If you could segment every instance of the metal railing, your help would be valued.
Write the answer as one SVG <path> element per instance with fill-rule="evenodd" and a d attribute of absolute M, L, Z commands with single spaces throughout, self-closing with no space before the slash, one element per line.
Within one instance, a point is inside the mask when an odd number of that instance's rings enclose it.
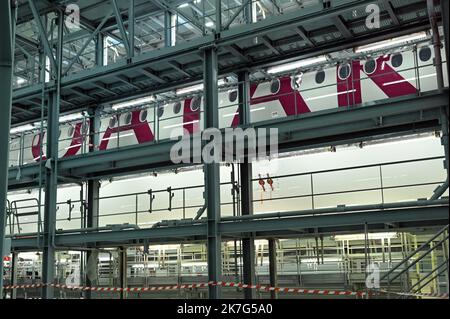
<path fill-rule="evenodd" d="M 285 214 L 289 212 L 321 212 L 321 210 L 344 205 L 384 205 L 390 203 L 401 203 L 407 200 L 413 202 L 417 199 L 430 197 L 436 186 L 443 183 L 445 171 L 442 171 L 442 180 L 402 180 L 397 183 L 389 182 L 392 172 L 400 172 L 404 169 L 415 170 L 426 169 L 431 172 L 433 167 L 440 166 L 443 156 L 423 158 L 386 163 L 373 164 L 283 175 L 271 176 L 276 187 L 284 182 L 293 181 L 303 186 L 297 190 L 290 186 L 265 193 L 256 191 L 260 188 L 260 178 L 254 178 L 252 182 L 254 191 L 253 202 L 255 214 L 263 216 L 280 209 L 280 205 L 284 205 Z M 170 187 L 162 189 L 150 189 L 138 192 L 107 195 L 98 197 L 100 212 L 99 216 L 100 226 L 125 223 L 142 227 L 153 227 L 163 220 L 193 220 L 202 217 L 204 204 L 203 193 L 204 185 L 192 185 L 181 187 Z M 76 229 L 84 227 L 86 201 L 82 198 L 69 198 L 57 203 L 57 229 Z M 239 187 L 238 183 L 225 182 L 221 184 L 222 202 L 222 218 L 226 219 L 240 216 L 240 198 L 232 196 L 232 191 Z M 28 211 L 37 211 L 37 205 L 26 205 L 11 211 L 13 219 L 22 213 Z M 20 221 L 20 226 L 29 232 L 38 221 Z M 336 174 L 340 174 L 343 181 L 340 185 L 330 188 L 329 183 L 336 181 Z M 354 179 L 371 179 L 369 184 L 358 187 Z M 351 203 L 346 198 L 350 195 L 358 195 Z M 408 190 L 399 196 L 398 190 Z M 390 170 L 390 174 L 383 173 Z M 11 218 L 8 225 L 11 227 Z M 262 194 L 267 197 L 262 199 Z M 42 217 L 38 216 L 40 222 Z"/>
<path fill-rule="evenodd" d="M 380 282 L 387 287 L 388 293 L 392 292 L 391 287 L 394 282 L 399 280 L 403 283 L 402 288 L 402 296 L 406 296 L 420 293 L 431 283 L 446 273 L 448 279 L 448 250 L 449 236 L 448 232 L 449 226 L 447 225 L 436 233 L 429 239 L 413 251 L 388 271 L 380 278 Z M 419 272 L 415 284 L 410 274 L 418 271 L 414 267 L 420 267 L 419 263 L 424 262 L 426 259 L 432 259 L 428 262 L 430 270 L 424 274 Z M 433 255 L 439 254 L 442 261 L 437 266 L 433 260 L 438 257 Z M 448 292 L 448 281 L 447 283 L 447 294 Z M 440 289 L 438 284 L 436 289 Z M 422 265 L 422 269 L 426 268 Z M 437 291 L 431 291 L 437 293 Z"/>

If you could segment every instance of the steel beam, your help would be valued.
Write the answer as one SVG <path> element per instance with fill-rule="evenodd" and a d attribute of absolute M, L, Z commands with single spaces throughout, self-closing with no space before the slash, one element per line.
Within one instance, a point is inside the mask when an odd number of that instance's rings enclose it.
<path fill-rule="evenodd" d="M 12 1 L 1 1 L 0 4 L 0 69 L 0 88 L 2 88 L 2 94 L 0 94 L 0 154 L 2 154 L 0 157 L 0 299 L 3 295 L 3 244 L 5 240 L 6 214 L 6 204 L 8 188 L 8 182 L 7 178 L 9 165 L 9 152 L 10 128 L 12 104 L 12 86 L 13 64 L 13 39 L 15 34 L 13 25 L 12 10 L 15 12 L 15 5 L 12 9 Z"/>
<path fill-rule="evenodd" d="M 304 230 L 318 229 L 320 231 L 327 228 L 329 232 L 337 231 L 341 227 L 349 230 L 353 226 L 358 226 L 360 230 L 362 224 L 366 221 L 368 226 L 379 227 L 388 223 L 397 223 L 442 220 L 448 220 L 448 206 L 434 206 L 430 207 L 421 207 L 405 209 L 395 209 L 380 211 L 367 211 L 344 213 L 339 215 L 333 214 L 324 214 L 316 215 L 312 214 L 303 216 L 288 218 L 281 218 L 253 220 L 243 220 L 238 223 L 234 222 L 220 222 L 219 229 L 221 234 L 243 233 L 252 231 L 260 233 L 288 230 L 295 230 L 299 231 Z"/>
<path fill-rule="evenodd" d="M 447 204 L 431 206 L 414 206 L 395 209 L 373 209 L 364 211 L 348 212 L 341 212 L 337 207 L 333 213 L 325 214 L 311 214 L 285 217 L 281 216 L 277 218 L 233 221 L 223 221 L 219 223 L 219 230 L 221 237 L 226 240 L 246 237 L 248 232 L 256 232 L 256 238 L 265 239 L 269 238 L 296 237 L 335 233 L 360 233 L 362 225 L 367 222 L 370 231 L 405 230 L 418 227 L 432 227 L 448 225 L 448 200 Z M 100 247 L 106 247 L 141 244 L 150 239 L 154 242 L 162 244 L 173 242 L 203 242 L 206 237 L 207 221 L 198 221 L 197 223 L 177 226 L 145 229 L 102 231 L 79 231 L 75 230 L 71 233 L 57 233 L 55 239 L 55 245 L 66 247 L 78 247 L 90 244 L 94 244 Z M 32 250 L 36 242 L 36 237 L 25 237 L 21 238 L 12 238 L 12 249 L 16 251 L 27 250 Z"/>
<path fill-rule="evenodd" d="M 53 51 L 48 40 L 46 29 L 45 29 L 35 4 L 35 0 L 28 0 L 29 5 L 33 15 L 34 19 L 35 22 L 39 32 L 39 36 L 42 44 L 44 48 L 46 55 L 50 60 L 50 61 L 52 68 L 52 72 L 56 72 L 57 68 L 55 59 L 53 53 Z"/>
<path fill-rule="evenodd" d="M 246 21 L 246 23 L 251 23 L 252 21 L 252 0 L 245 0 L 245 1 L 238 9 L 228 21 L 226 25 L 222 28 L 225 30 L 229 29 L 234 20 L 238 17 L 241 12 L 244 12 L 244 18 Z"/>
<path fill-rule="evenodd" d="M 149 0 L 162 10 L 164 11 L 168 11 L 173 14 L 176 14 L 186 21 L 185 27 L 190 28 L 190 25 L 192 25 L 192 31 L 197 34 L 202 35 L 204 30 L 204 26 L 201 25 L 197 22 L 192 20 L 187 16 L 179 10 L 178 11 L 177 7 L 179 4 L 172 5 L 174 4 L 169 4 L 164 0 Z"/>
<path fill-rule="evenodd" d="M 130 43 L 127 33 L 125 29 L 120 10 L 117 3 L 117 0 L 112 0 L 112 4 L 118 27 L 121 34 L 123 43 L 125 48 L 127 52 L 127 56 L 130 57 L 132 56 L 131 52 Z"/>
<path fill-rule="evenodd" d="M 388 12 L 390 17 L 392 21 L 395 25 L 399 25 L 400 23 L 400 22 L 396 14 L 395 13 L 394 8 L 390 0 L 382 0 L 382 2 L 386 8 L 387 12 Z"/>
<path fill-rule="evenodd" d="M 221 238 L 217 228 L 221 217 L 220 194 L 220 163 L 214 162 L 204 166 L 205 182 L 205 201 L 207 209 L 207 247 L 208 269 L 208 281 L 221 281 L 222 273 L 221 242 Z M 205 116 L 205 128 L 219 128 L 218 92 L 218 64 L 216 48 L 212 47 L 204 49 L 204 94 Z M 219 299 L 221 296 L 221 286 L 209 286 L 209 299 Z"/>
<path fill-rule="evenodd" d="M 102 21 L 97 27 L 91 35 L 86 39 L 84 43 L 80 49 L 72 59 L 69 63 L 62 75 L 63 76 L 65 75 L 69 72 L 71 68 L 84 52 L 85 50 L 91 42 L 93 40 L 97 37 L 101 30 L 103 26 L 109 18 L 110 14 L 107 14 Z M 98 56 L 99 52 L 96 52 L 96 59 L 98 59 Z M 103 50 L 101 52 L 103 55 Z"/>
<path fill-rule="evenodd" d="M 333 20 L 337 28 L 344 38 L 348 38 L 346 39 L 352 38 L 352 34 L 345 24 L 341 16 L 336 16 Z"/>

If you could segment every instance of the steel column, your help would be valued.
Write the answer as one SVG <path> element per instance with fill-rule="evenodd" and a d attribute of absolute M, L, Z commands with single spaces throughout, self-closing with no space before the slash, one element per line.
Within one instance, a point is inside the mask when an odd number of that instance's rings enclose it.
<path fill-rule="evenodd" d="M 449 122 L 448 118 L 449 114 L 449 103 L 441 108 L 441 116 L 442 133 L 441 144 L 444 146 L 445 160 L 444 166 L 447 170 L 447 182 L 449 177 L 449 165 L 450 167 L 449 158 Z M 441 0 L 441 11 L 442 21 L 444 32 L 444 42 L 446 55 L 447 67 L 447 73 L 449 79 L 450 77 L 449 64 L 449 41 L 450 43 L 449 34 L 449 0 Z M 439 58 L 440 56 L 440 48 L 437 47 L 435 42 L 435 55 L 439 48 Z M 434 30 L 437 30 L 437 21 L 436 23 Z M 440 46 L 440 40 L 437 36 L 437 40 Z M 440 69 L 442 77 L 442 66 Z M 429 7 L 433 4 L 429 4 Z M 435 33 L 433 30 L 433 34 Z"/>
<path fill-rule="evenodd" d="M 2 94 L 0 94 L 0 154 L 3 154 L 0 157 L 0 299 L 3 294 L 3 243 L 5 239 L 6 215 L 6 204 L 8 188 L 9 149 L 10 127 L 12 103 L 11 99 L 12 95 L 13 51 L 13 41 L 14 33 L 12 23 L 12 1 L 0 1 L 0 31 L 0 44 L 0 88 L 2 88 Z"/>
<path fill-rule="evenodd" d="M 168 47 L 172 46 L 172 27 L 176 27 L 172 25 L 172 15 L 170 11 L 168 10 L 167 9 L 164 13 L 164 32 L 165 46 Z"/>
<path fill-rule="evenodd" d="M 55 92 L 50 92 L 48 100 L 48 116 L 47 139 L 47 153 L 48 158 L 46 162 L 51 164 L 45 166 L 45 194 L 44 217 L 44 246 L 43 250 L 42 279 L 44 283 L 53 283 L 54 279 L 55 257 L 54 236 L 56 223 L 57 195 L 57 166 L 58 146 L 58 125 L 59 111 L 58 98 Z M 47 299 L 53 298 L 53 288 L 45 285 L 43 288 L 42 298 Z"/>
<path fill-rule="evenodd" d="M 215 25 L 216 25 L 215 31 L 216 33 L 220 33 L 222 30 L 222 11 L 221 4 L 222 0 L 215 0 L 216 17 L 216 21 Z M 205 12 L 204 13 L 205 15 Z"/>
<path fill-rule="evenodd" d="M 272 238 L 268 240 L 269 250 L 269 268 L 270 286 L 273 287 L 277 287 L 278 283 L 277 282 L 277 258 L 276 243 L 276 239 Z M 278 295 L 276 291 L 272 290 L 270 293 L 271 297 L 271 299 L 277 299 Z"/>
<path fill-rule="evenodd" d="M 11 267 L 11 285 L 15 286 L 16 284 L 17 286 L 17 274 L 18 258 L 18 254 L 17 252 L 13 252 L 12 254 Z M 13 289 L 12 291 L 11 289 L 11 299 L 16 299 L 17 297 L 17 289 Z"/>
<path fill-rule="evenodd" d="M 127 286 L 127 248 L 122 246 L 119 250 L 119 275 L 120 287 L 124 289 L 120 292 L 120 299 L 126 299 L 127 295 L 127 292 L 123 290 L 128 287 Z"/>
<path fill-rule="evenodd" d="M 128 24 L 129 39 L 130 53 L 130 58 L 134 57 L 135 53 L 135 0 L 129 0 Z"/>
<path fill-rule="evenodd" d="M 64 14 L 61 10 L 57 19 L 58 27 L 57 67 L 56 71 L 56 90 L 50 92 L 48 98 L 47 129 L 47 162 L 45 166 L 45 195 L 44 218 L 44 243 L 43 252 L 42 279 L 44 283 L 53 283 L 54 279 L 55 263 L 55 246 L 54 241 L 56 225 L 57 197 L 58 175 L 58 155 L 59 133 L 59 123 L 61 72 L 62 66 L 63 34 Z M 49 286 L 43 286 L 42 298 L 47 299 L 53 298 L 53 288 Z"/>
<path fill-rule="evenodd" d="M 104 44 L 104 36 L 102 33 L 98 33 L 96 39 L 96 65 L 101 67 L 102 66 L 103 66 L 105 61 L 103 60 L 105 59 L 104 52 L 105 47 Z"/>
<path fill-rule="evenodd" d="M 87 183 L 87 205 L 86 228 L 97 228 L 99 225 L 99 208 L 100 186 L 100 180 L 89 180 Z M 100 138 L 99 133 L 101 124 L 99 112 L 93 109 L 89 109 L 90 122 L 89 120 L 90 143 L 89 152 L 93 152 L 97 149 L 100 142 Z M 90 287 L 98 285 L 98 251 L 94 250 L 89 250 L 87 254 L 86 281 L 86 285 Z M 88 299 L 92 299 L 92 293 L 89 289 L 84 296 Z"/>
<path fill-rule="evenodd" d="M 221 237 L 218 230 L 218 223 L 220 220 L 220 164 L 215 162 L 204 165 L 205 181 L 205 200 L 207 208 L 207 231 L 208 277 L 208 281 L 220 281 L 222 276 L 221 243 Z M 204 98 L 205 120 L 205 128 L 219 128 L 218 96 L 218 64 L 216 48 L 211 47 L 204 50 Z M 217 286 L 209 286 L 209 299 L 219 299 L 221 296 L 221 287 Z"/>
<path fill-rule="evenodd" d="M 444 85 L 444 81 L 442 64 L 441 49 L 441 44 L 438 26 L 437 21 L 437 15 L 434 4 L 434 0 L 427 0 L 427 6 L 430 23 L 432 31 L 433 45 L 434 46 L 435 62 L 437 85 L 439 90 L 443 89 Z"/>
<path fill-rule="evenodd" d="M 240 163 L 241 200 L 241 207 L 242 215 L 253 215 L 253 188 L 252 179 L 253 175 L 252 170 L 252 163 L 246 160 L 244 163 Z M 241 125 L 246 125 L 250 123 L 250 87 L 249 72 L 242 72 L 238 74 L 238 84 L 239 121 Z M 254 236 L 250 232 L 249 237 L 242 239 L 243 269 L 243 280 L 245 284 L 254 284 L 256 280 L 255 271 L 255 255 Z M 256 295 L 256 291 L 253 289 L 244 289 L 244 297 L 247 299 L 254 299 Z"/>
<path fill-rule="evenodd" d="M 442 21 L 444 32 L 444 42 L 446 55 L 447 65 L 447 72 L 449 80 L 450 78 L 450 64 L 448 61 L 449 55 L 450 57 L 449 48 L 450 43 L 449 34 L 449 13 L 450 7 L 449 3 L 450 3 L 448 0 L 441 0 L 441 13 Z"/>

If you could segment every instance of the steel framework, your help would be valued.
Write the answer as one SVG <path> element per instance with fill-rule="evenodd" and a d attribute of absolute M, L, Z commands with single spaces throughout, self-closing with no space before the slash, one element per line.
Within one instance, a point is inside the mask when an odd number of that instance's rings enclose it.
<path fill-rule="evenodd" d="M 26 238 L 13 237 L 13 251 L 43 250 L 43 280 L 50 283 L 54 275 L 55 249 L 62 248 L 123 246 L 151 242 L 207 241 L 208 245 L 208 280 L 219 281 L 221 277 L 220 245 L 222 240 L 238 238 L 243 240 L 247 258 L 244 265 L 246 280 L 251 284 L 253 276 L 253 238 L 274 238 L 304 234 L 361 230 L 365 223 L 370 230 L 395 229 L 448 224 L 448 200 L 409 203 L 401 207 L 364 207 L 351 212 L 341 208 L 322 214 L 310 214 L 299 216 L 257 217 L 252 215 L 250 193 L 243 193 L 242 209 L 245 219 L 222 219 L 220 211 L 220 178 L 218 164 L 205 164 L 205 197 L 207 208 L 207 219 L 180 226 L 120 231 L 98 231 L 98 206 L 95 202 L 99 179 L 134 172 L 174 167 L 169 158 L 172 141 L 126 147 L 116 151 L 95 152 L 73 157 L 58 159 L 59 114 L 83 110 L 95 116 L 100 106 L 152 94 L 163 94 L 173 89 L 203 81 L 206 106 L 206 127 L 218 127 L 218 107 L 217 78 L 222 75 L 236 74 L 240 79 L 248 79 L 250 71 L 302 58 L 310 57 L 417 31 L 431 29 L 425 1 L 399 1 L 397 8 L 388 0 L 363 0 L 317 1 L 314 5 L 282 14 L 275 14 L 257 22 L 251 18 L 249 3 L 243 1 L 234 9 L 226 8 L 221 0 L 216 0 L 208 12 L 195 6 L 187 13 L 178 6 L 184 1 L 130 1 L 130 7 L 120 7 L 117 1 L 86 0 L 86 6 L 81 8 L 81 30 L 74 32 L 65 31 L 65 1 L 18 1 L 18 23 L 12 23 L 15 11 L 8 0 L 0 3 L 0 26 L 2 30 L 0 54 L 0 87 L 12 88 L 13 57 L 17 63 L 38 63 L 38 81 L 30 80 L 28 86 L 15 89 L 11 95 L 2 91 L 0 105 L 12 105 L 12 119 L 9 108 L 2 108 L 0 142 L 2 154 L 8 154 L 10 121 L 15 125 L 34 122 L 45 116 L 48 126 L 46 160 L 36 164 L 8 168 L 8 159 L 3 156 L 0 161 L 0 241 L 4 238 L 5 205 L 7 190 L 45 186 L 44 232 Z M 279 128 L 280 152 L 341 144 L 414 132 L 442 130 L 448 171 L 448 88 L 415 97 L 396 98 L 353 109 L 342 109 L 286 118 L 281 120 L 250 124 L 245 116 L 241 117 L 241 127 Z M 62 183 L 89 180 L 87 212 L 87 229 L 73 232 L 58 232 L 55 228 L 57 186 Z M 161 25 L 162 43 L 139 45 L 136 20 L 146 18 Z M 104 52 L 106 38 L 122 43 L 125 52 L 122 59 L 106 66 Z M 382 8 L 380 29 L 368 29 L 365 23 L 364 7 L 374 1 Z M 448 1 L 442 1 L 441 11 L 447 52 L 448 46 Z M 189 41 L 180 33 L 172 32 L 174 15 L 182 19 Z M 84 51 L 94 43 L 94 63 L 89 69 L 83 70 L 88 61 Z M 251 178 L 251 163 L 240 166 L 243 181 Z M 209 298 L 221 298 L 220 286 L 210 286 Z M 53 293 L 50 287 L 44 287 L 43 298 L 52 298 Z M 241 101 L 248 93 L 248 86 L 238 89 Z M 248 105 L 242 104 L 241 115 L 249 114 Z M 36 34 L 27 33 L 26 26 L 31 24 Z M 243 13 L 243 23 L 236 24 L 237 17 Z M 106 9 L 111 4 L 113 10 L 109 16 Z M 98 119 L 89 124 L 94 127 L 99 125 Z M 245 290 L 246 297 L 252 298 L 252 292 Z M 222 12 L 230 10 L 230 19 Z M 16 77 L 24 77 L 24 73 L 16 72 Z M 207 20 L 215 26 L 206 27 Z M 411 13 L 422 13 L 411 17 Z"/>

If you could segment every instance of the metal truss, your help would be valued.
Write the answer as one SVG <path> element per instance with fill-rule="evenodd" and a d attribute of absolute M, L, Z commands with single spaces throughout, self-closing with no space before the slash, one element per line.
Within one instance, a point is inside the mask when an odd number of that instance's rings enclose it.
<path fill-rule="evenodd" d="M 426 5 L 421 1 L 415 1 L 394 9 L 389 1 L 377 1 L 382 9 L 381 20 L 382 28 L 372 30 L 366 28 L 364 17 L 352 18 L 353 12 L 363 11 L 366 5 L 375 1 L 347 0 L 325 9 L 318 5 L 304 8 L 271 17 L 257 23 L 243 24 L 236 27 L 205 33 L 173 47 L 166 43 L 167 47 L 141 54 L 134 54 L 135 50 L 127 49 L 127 57 L 111 65 L 105 66 L 97 66 L 68 75 L 69 68 L 64 72 L 65 76 L 61 79 L 62 113 L 84 109 L 102 104 L 146 94 L 167 91 L 202 79 L 201 67 L 203 62 L 199 48 L 214 46 L 218 48 L 218 61 L 219 75 L 233 74 L 243 70 L 262 68 L 285 61 L 313 56 L 347 48 L 391 37 L 430 28 L 427 15 L 409 20 L 412 13 L 421 12 L 426 13 Z M 77 65 L 81 54 L 97 33 L 108 32 L 123 41 L 128 49 L 128 41 L 135 38 L 126 32 L 127 20 L 123 20 L 123 16 L 131 10 L 117 7 L 112 17 L 108 18 L 104 17 L 95 23 L 82 20 L 87 29 L 79 32 L 85 35 L 77 50 L 71 53 L 72 58 L 68 61 L 71 67 Z M 39 99 L 42 85 L 37 84 L 14 91 L 14 107 L 13 124 L 31 122 L 37 118 L 39 113 L 39 105 L 32 102 Z M 179 1 L 169 3 L 161 0 L 150 1 L 156 9 L 151 9 L 151 5 L 146 10 L 135 7 L 135 17 L 162 14 L 167 11 L 180 14 Z M 31 46 L 36 49 L 41 45 L 35 39 L 21 41 L 21 48 L 31 52 Z M 64 41 L 71 41 L 79 35 L 71 33 L 64 35 Z M 41 8 L 41 12 L 48 12 L 55 9 L 55 5 Z M 327 25 L 318 28 L 314 25 L 323 25 L 323 21 L 330 21 Z M 51 80 L 45 87 L 51 88 L 55 85 Z M 103 1 L 94 1 L 93 5 L 101 6 Z M 41 37 L 45 49 L 48 41 Z M 168 34 L 168 24 L 162 33 Z M 398 17 L 402 18 L 400 24 L 396 24 Z M 18 21 L 28 21 L 24 18 Z M 114 33 L 110 30 L 120 31 Z M 29 44 L 25 49 L 25 43 Z"/>
<path fill-rule="evenodd" d="M 370 210 L 343 213 L 341 208 L 329 209 L 330 213 L 326 214 L 310 214 L 299 212 L 297 216 L 284 217 L 281 215 L 277 218 L 235 221 L 231 219 L 223 220 L 218 223 L 218 231 L 224 241 L 248 237 L 248 233 L 254 233 L 256 238 L 315 236 L 319 234 L 333 234 L 350 231 L 363 232 L 364 228 L 364 222 L 368 224 L 370 231 L 403 230 L 412 229 L 416 227 L 434 227 L 448 224 L 448 200 L 443 200 L 421 207 L 424 203 L 408 203 L 405 207 L 396 209 Z M 154 244 L 177 242 L 204 242 L 207 237 L 207 225 L 204 219 L 188 224 L 146 229 L 130 230 L 106 230 L 99 231 L 77 230 L 57 232 L 55 236 L 55 245 L 69 249 L 82 248 L 94 243 L 97 247 L 105 247 L 129 245 L 139 245 L 150 242 Z M 23 238 L 15 237 L 12 241 L 12 246 L 15 251 L 23 251 L 36 250 L 37 237 L 27 236 Z"/>
<path fill-rule="evenodd" d="M 89 181 L 88 198 L 95 198 L 99 179 L 115 175 L 123 175 L 151 169 L 174 168 L 169 156 L 174 141 L 162 141 L 152 144 L 131 146 L 104 152 L 96 152 L 65 158 L 58 158 L 59 114 L 83 109 L 95 114 L 99 106 L 149 94 L 157 94 L 196 82 L 204 81 L 205 99 L 209 107 L 205 114 L 208 127 L 218 127 L 218 105 L 217 78 L 222 75 L 246 73 L 280 63 L 337 51 L 403 34 L 431 28 L 425 1 L 350 0 L 320 1 L 313 5 L 281 14 L 282 8 L 273 1 L 261 1 L 262 11 L 272 6 L 275 14 L 261 21 L 251 21 L 243 0 L 234 10 L 230 20 L 223 14 L 224 6 L 217 0 L 208 9 L 209 16 L 195 4 L 186 11 L 180 8 L 181 0 L 131 1 L 131 7 L 120 7 L 117 0 L 88 0 L 81 11 L 82 30 L 68 33 L 63 24 L 65 1 L 20 0 L 18 9 L 16 58 L 20 77 L 26 72 L 25 61 L 39 70 L 31 81 L 32 85 L 14 90 L 12 108 L 12 124 L 35 122 L 40 116 L 47 121 L 47 161 L 8 169 L 2 161 L 1 173 L 8 185 L 1 185 L 2 201 L 7 190 L 42 186 L 45 179 L 44 230 L 26 237 L 13 237 L 13 250 L 43 250 L 43 281 L 52 283 L 56 249 L 135 245 L 148 241 L 159 242 L 207 241 L 208 245 L 208 280 L 221 279 L 221 241 L 236 238 L 248 239 L 271 236 L 299 236 L 311 234 L 360 230 L 364 224 L 372 230 L 393 229 L 448 224 L 448 200 L 409 203 L 401 207 L 381 208 L 367 207 L 358 211 L 348 212 L 339 207 L 329 214 L 311 214 L 266 218 L 248 215 L 242 220 L 221 219 L 220 201 L 217 197 L 220 180 L 217 164 L 205 165 L 205 200 L 208 205 L 208 218 L 173 226 L 118 231 L 106 228 L 98 228 L 98 206 L 91 202 L 87 212 L 88 225 L 81 230 L 59 231 L 55 229 L 57 185 L 63 183 Z M 418 96 L 391 99 L 356 108 L 343 108 L 253 124 L 242 122 L 242 127 L 278 128 L 280 152 L 349 143 L 415 132 L 443 130 L 443 140 L 448 140 L 448 89 L 441 89 Z M 148 52 L 142 52 L 135 21 L 145 17 L 150 19 L 144 23 L 160 24 L 164 39 L 153 39 L 146 42 Z M 122 59 L 104 66 L 103 54 L 105 37 L 123 45 Z M 373 30 L 366 27 L 364 10 L 366 5 L 376 2 L 381 8 L 381 28 Z M 175 36 L 183 41 L 173 46 L 170 31 L 172 27 L 171 14 L 181 17 L 184 32 Z M 220 288 L 209 289 L 209 298 L 220 298 Z M 43 298 L 53 298 L 53 292 L 49 286 L 43 289 Z M 5 73 L 5 87 L 10 87 L 9 68 Z M 246 22 L 235 24 L 239 15 L 242 10 Z M 11 32 L 6 32 L 5 44 L 13 39 Z M 4 15 L 5 10 L 0 10 L 0 22 L 8 21 Z M 253 263 L 247 261 L 244 267 L 252 272 Z M 87 19 L 92 9 L 98 14 Z M 105 16 L 107 9 L 111 9 L 111 17 Z M 1 128 L 9 128 L 9 116 L 6 123 Z M 9 142 L 2 142 L 1 147 L 8 147 Z M 84 55 L 89 48 L 91 52 L 88 58 Z M 206 18 L 213 26 L 206 27 Z"/>

